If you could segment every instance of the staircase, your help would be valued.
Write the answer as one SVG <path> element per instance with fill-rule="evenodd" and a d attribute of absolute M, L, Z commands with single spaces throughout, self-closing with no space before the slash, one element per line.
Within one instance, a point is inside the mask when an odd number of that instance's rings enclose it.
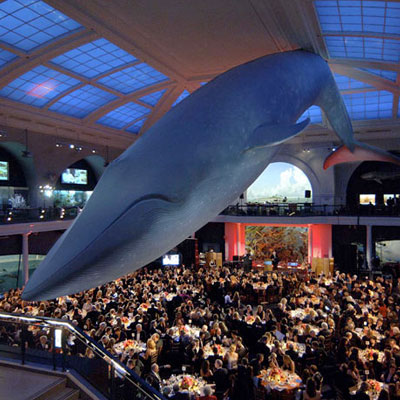
<path fill-rule="evenodd" d="M 72 375 L 68 373 L 58 372 L 30 365 L 23 365 L 10 361 L 0 360 L 0 399 L 25 400 L 103 400 L 103 398 L 92 393 L 85 387 Z"/>
<path fill-rule="evenodd" d="M 68 383 L 66 378 L 58 378 L 55 382 L 40 390 L 36 393 L 27 398 L 27 400 L 75 400 L 79 399 L 80 395 L 80 391 L 71 387 L 67 387 L 67 383 Z"/>

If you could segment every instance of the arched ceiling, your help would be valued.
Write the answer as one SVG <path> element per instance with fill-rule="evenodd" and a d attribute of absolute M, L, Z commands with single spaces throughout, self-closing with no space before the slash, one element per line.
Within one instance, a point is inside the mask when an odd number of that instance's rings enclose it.
<path fill-rule="evenodd" d="M 319 54 L 328 60 L 356 129 L 394 131 L 399 125 L 400 1 L 334 0 L 217 0 L 172 0 L 166 3 L 158 0 L 45 0 L 0 0 L 0 125 L 30 128 L 68 137 L 76 135 L 91 141 L 105 140 L 110 144 L 119 143 L 125 146 L 132 142 L 174 106 L 215 76 L 234 66 L 267 54 L 303 48 Z M 327 139 L 332 134 L 325 117 L 318 107 L 311 107 L 306 113 L 314 125 L 309 130 Z"/>

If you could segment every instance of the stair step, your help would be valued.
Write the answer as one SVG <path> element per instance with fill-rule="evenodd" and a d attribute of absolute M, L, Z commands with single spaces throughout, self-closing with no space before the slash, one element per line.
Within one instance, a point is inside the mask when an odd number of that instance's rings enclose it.
<path fill-rule="evenodd" d="M 53 399 L 55 395 L 66 387 L 66 382 L 67 382 L 66 378 L 59 378 L 53 383 L 47 386 L 27 399 L 30 400 L 44 400 Z"/>
<path fill-rule="evenodd" d="M 75 400 L 79 399 L 79 390 L 67 387 L 65 387 L 65 388 L 58 392 L 53 394 L 49 397 L 46 397 L 46 400 Z"/>

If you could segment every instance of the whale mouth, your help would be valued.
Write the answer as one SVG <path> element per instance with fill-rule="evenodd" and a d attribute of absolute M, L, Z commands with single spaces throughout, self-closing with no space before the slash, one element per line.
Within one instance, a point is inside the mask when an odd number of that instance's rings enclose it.
<path fill-rule="evenodd" d="M 60 277 L 60 271 L 64 270 L 68 270 L 68 266 L 74 263 L 79 258 L 104 234 L 136 207 L 148 201 L 157 200 L 169 204 L 178 204 L 180 201 L 163 194 L 154 193 L 144 195 L 136 199 L 130 204 L 112 221 L 100 232 L 93 238 L 74 256 L 62 265 L 62 267 L 56 269 L 52 274 L 47 276 L 39 283 L 35 285 L 31 280 L 29 280 L 22 294 L 22 298 L 25 300 L 30 300 L 37 297 L 43 290 L 50 287 L 49 282 L 52 282 L 56 277 L 58 281 L 61 279 L 65 279 L 65 276 Z M 75 273 L 74 269 L 67 272 L 68 274 Z M 57 256 L 57 250 L 54 255 Z"/>

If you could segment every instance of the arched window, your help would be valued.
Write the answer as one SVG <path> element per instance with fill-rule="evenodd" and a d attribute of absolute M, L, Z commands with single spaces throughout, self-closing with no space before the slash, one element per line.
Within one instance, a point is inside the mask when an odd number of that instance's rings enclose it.
<path fill-rule="evenodd" d="M 312 202 L 311 184 L 308 178 L 301 169 L 289 163 L 277 162 L 269 165 L 266 169 L 247 190 L 247 202 L 262 203 L 279 203 L 283 202 L 294 203 Z"/>

